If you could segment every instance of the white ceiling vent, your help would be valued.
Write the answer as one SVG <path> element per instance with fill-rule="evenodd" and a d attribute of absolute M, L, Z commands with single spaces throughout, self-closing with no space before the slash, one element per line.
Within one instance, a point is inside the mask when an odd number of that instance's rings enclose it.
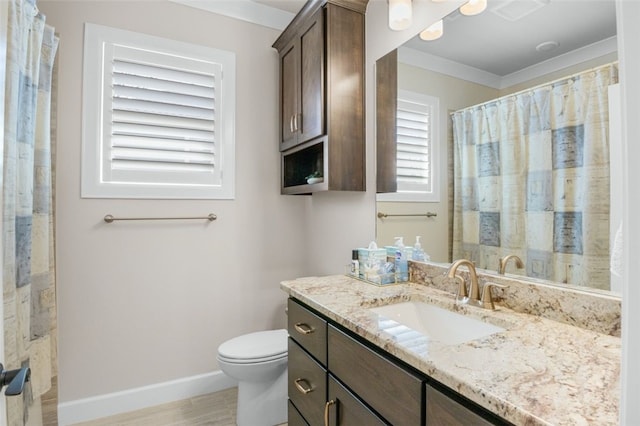
<path fill-rule="evenodd" d="M 511 0 L 507 1 L 501 2 L 489 10 L 495 14 L 506 20 L 514 22 L 532 13 L 548 4 L 549 0 Z"/>

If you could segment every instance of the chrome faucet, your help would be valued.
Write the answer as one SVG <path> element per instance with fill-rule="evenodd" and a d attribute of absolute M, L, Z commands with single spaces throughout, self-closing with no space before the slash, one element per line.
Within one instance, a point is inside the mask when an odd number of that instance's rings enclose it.
<path fill-rule="evenodd" d="M 460 259 L 453 263 L 447 271 L 447 277 L 458 281 L 458 290 L 456 296 L 456 303 L 482 307 L 482 308 L 495 309 L 491 293 L 491 287 L 497 287 L 504 288 L 506 286 L 488 282 L 483 285 L 482 294 L 480 298 L 478 279 L 474 263 L 466 259 Z M 467 266 L 469 272 L 470 286 L 469 292 L 467 292 L 467 287 L 464 279 L 456 274 L 457 269 L 463 265 Z"/>
<path fill-rule="evenodd" d="M 502 275 L 504 275 L 508 262 L 511 258 L 515 260 L 516 267 L 521 269 L 525 267 L 523 262 L 520 257 L 514 254 L 511 254 L 506 256 L 499 259 L 499 266 L 498 273 Z"/>

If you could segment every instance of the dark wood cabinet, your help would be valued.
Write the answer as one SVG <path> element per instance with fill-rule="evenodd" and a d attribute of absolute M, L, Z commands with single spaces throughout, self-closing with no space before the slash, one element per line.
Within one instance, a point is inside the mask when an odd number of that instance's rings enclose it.
<path fill-rule="evenodd" d="M 288 351 L 288 391 L 289 399 L 308 423 L 312 425 L 323 424 L 324 412 L 327 392 L 326 375 L 326 369 L 300 347 L 293 339 L 289 339 Z"/>
<path fill-rule="evenodd" d="M 348 336 L 333 326 L 328 326 L 328 369 L 391 424 L 406 424 L 417 425 L 422 424 L 422 397 L 423 379 L 408 371 Z M 385 384 L 380 386 L 375 384 Z"/>
<path fill-rule="evenodd" d="M 329 375 L 328 392 L 328 401 L 325 407 L 326 413 L 326 420 L 328 420 L 328 425 L 334 426 L 365 425 L 369 426 L 382 425 L 386 424 L 383 420 L 363 403 L 351 392 L 336 380 L 335 376 Z"/>
<path fill-rule="evenodd" d="M 289 356 L 288 365 L 290 424 L 329 425 L 435 425 L 439 426 L 492 425 L 510 425 L 506 421 L 378 348 L 343 328 L 291 297 L 288 301 Z"/>
<path fill-rule="evenodd" d="M 287 312 L 288 330 L 290 336 L 296 341 L 319 362 L 322 366 L 326 366 L 327 360 L 327 321 L 301 305 L 293 302 L 289 300 Z"/>
<path fill-rule="evenodd" d="M 365 52 L 364 33 L 364 14 L 368 0 L 309 0 L 273 45 L 278 51 L 280 58 L 280 139 L 282 186 L 282 194 L 305 194 L 328 190 L 365 191 L 365 175 L 364 56 Z M 314 173 L 319 174 L 323 181 L 311 184 L 305 179 Z"/>
<path fill-rule="evenodd" d="M 281 133 L 280 150 L 284 151 L 292 147 L 325 134 L 324 99 L 323 93 L 324 89 L 324 15 L 323 10 L 318 10 L 309 20 L 299 33 L 285 48 L 280 54 L 281 77 L 280 81 L 281 93 Z"/>
<path fill-rule="evenodd" d="M 376 177 L 376 193 L 386 193 L 397 192 L 397 169 L 396 165 L 397 151 L 397 103 L 398 93 L 397 80 L 398 68 L 397 49 L 395 49 L 376 61 Z"/>
<path fill-rule="evenodd" d="M 426 406 L 427 424 L 443 426 L 460 426 L 464 425 L 487 426 L 495 424 L 483 418 L 460 403 L 447 396 L 443 393 L 428 385 L 426 386 Z"/>

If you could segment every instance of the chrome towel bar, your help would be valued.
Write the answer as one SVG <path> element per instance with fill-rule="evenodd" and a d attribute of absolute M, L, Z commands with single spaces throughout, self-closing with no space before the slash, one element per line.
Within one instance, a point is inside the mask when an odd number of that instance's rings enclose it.
<path fill-rule="evenodd" d="M 379 219 L 380 219 L 388 217 L 401 217 L 399 216 L 406 217 L 436 217 L 438 213 L 429 212 L 421 214 L 388 214 L 380 212 L 376 214 Z"/>
<path fill-rule="evenodd" d="M 104 215 L 104 221 L 107 223 L 111 223 L 115 221 L 136 221 L 159 220 L 203 220 L 205 219 L 211 222 L 217 219 L 217 215 L 211 213 L 204 217 L 150 217 L 128 218 L 117 218 L 110 214 Z"/>

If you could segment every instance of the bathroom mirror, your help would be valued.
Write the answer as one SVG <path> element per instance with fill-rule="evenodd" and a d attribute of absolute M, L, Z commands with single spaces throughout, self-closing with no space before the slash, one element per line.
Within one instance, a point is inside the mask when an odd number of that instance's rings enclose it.
<path fill-rule="evenodd" d="M 439 100 L 435 122 L 440 134 L 434 135 L 434 153 L 439 160 L 433 162 L 434 181 L 440 180 L 439 200 L 426 202 L 395 201 L 397 194 L 379 195 L 377 205 L 377 239 L 380 245 L 392 244 L 395 236 L 404 236 L 406 245 L 413 245 L 415 235 L 421 236 L 423 247 L 435 262 L 451 262 L 451 248 L 449 244 L 452 238 L 453 184 L 452 134 L 450 113 L 472 105 L 476 105 L 609 63 L 617 61 L 617 48 L 615 40 L 615 1 L 592 1 L 588 11 L 576 10 L 576 3 L 564 1 L 548 2 L 528 0 L 514 2 L 491 0 L 486 11 L 477 16 L 463 16 L 457 10 L 443 20 L 444 34 L 439 40 L 427 42 L 415 37 L 397 49 L 397 88 L 430 96 Z M 558 31 L 570 28 L 576 34 L 574 38 L 563 38 L 554 51 L 549 49 L 554 46 L 552 42 L 564 36 Z M 538 36 L 524 44 L 526 28 L 530 28 Z M 517 269 L 511 263 L 506 272 L 525 275 L 527 269 Z M 593 283 L 593 288 L 609 288 L 604 279 Z M 534 50 L 539 45 L 540 51 L 533 55 L 527 53 L 526 49 Z M 553 18 L 541 18 L 543 12 L 552 14 Z M 377 68 L 381 69 L 384 58 L 380 58 Z M 582 24 L 574 28 L 573 23 Z M 454 46 L 465 46 L 461 50 Z M 435 216 L 425 217 L 433 212 Z"/>

